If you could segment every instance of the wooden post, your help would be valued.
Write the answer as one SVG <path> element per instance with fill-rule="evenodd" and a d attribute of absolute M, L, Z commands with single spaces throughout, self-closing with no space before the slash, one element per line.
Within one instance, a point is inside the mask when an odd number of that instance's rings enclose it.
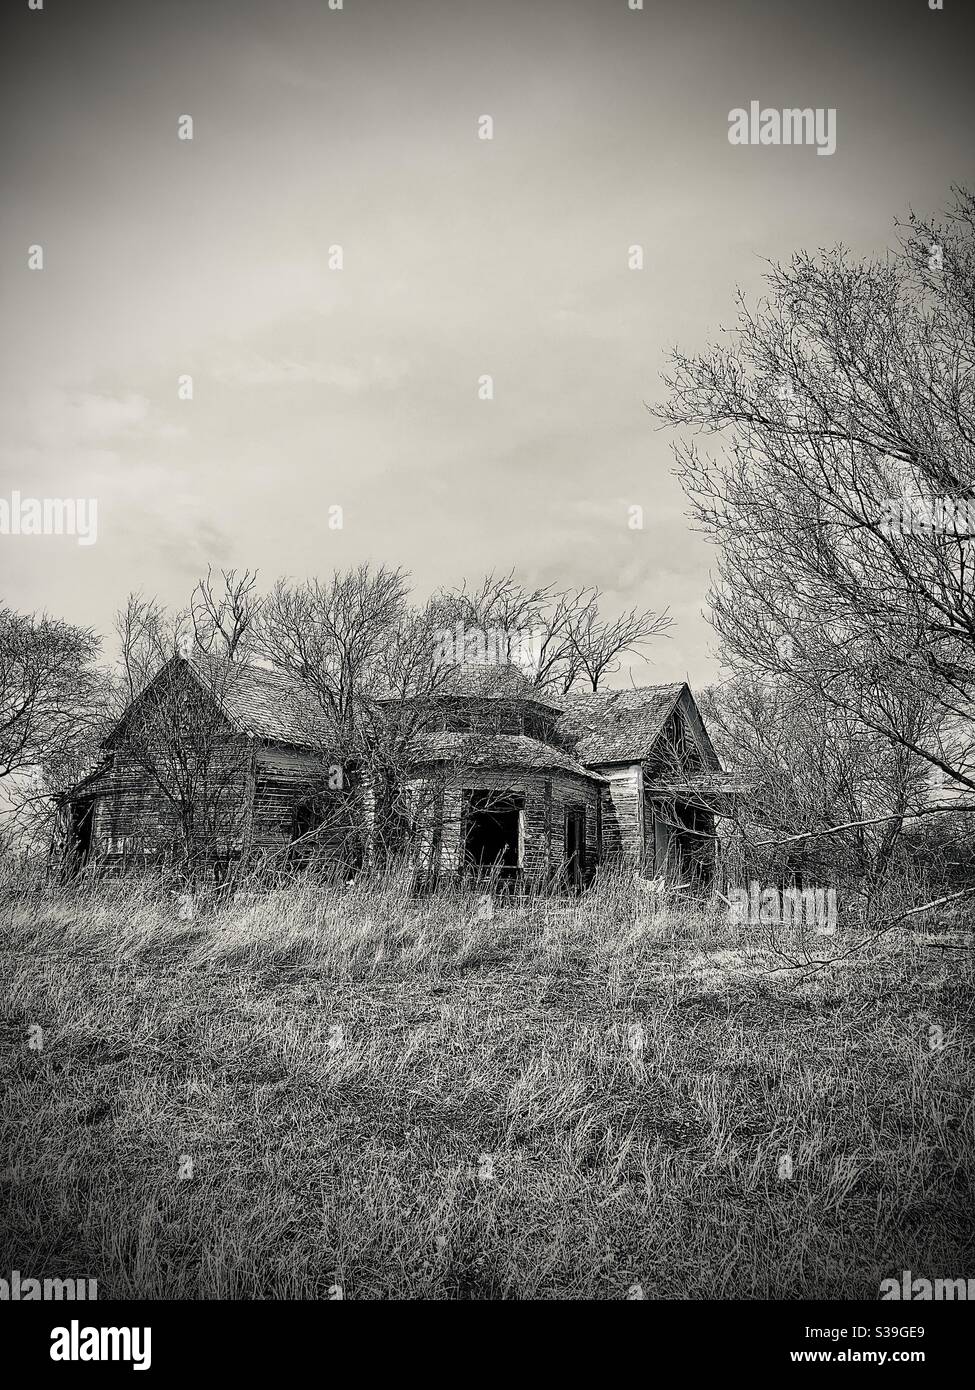
<path fill-rule="evenodd" d="M 256 746 L 252 732 L 248 731 L 247 735 L 249 751 L 248 769 L 245 775 L 244 808 L 244 820 L 241 839 L 241 868 L 245 867 L 252 847 L 256 791 Z"/>

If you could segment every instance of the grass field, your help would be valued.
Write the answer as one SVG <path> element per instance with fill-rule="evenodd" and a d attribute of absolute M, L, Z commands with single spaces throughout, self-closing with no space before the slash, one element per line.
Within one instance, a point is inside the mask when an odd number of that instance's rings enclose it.
<path fill-rule="evenodd" d="M 174 900 L 137 885 L 8 897 L 0 937 L 3 1120 L 0 1275 L 98 1278 L 99 1298 L 431 1298 L 446 1299 L 877 1297 L 880 1280 L 908 1268 L 923 1277 L 975 1276 L 972 952 L 940 948 L 944 919 L 896 929 L 854 959 L 815 970 L 788 970 L 749 929 L 730 926 L 720 901 L 709 908 L 662 903 L 613 882 L 579 900 L 539 900 L 480 921 L 474 897 L 408 898 L 393 882 L 329 893 L 302 886 L 219 909 L 200 902 L 186 921 Z M 829 949 L 844 949 L 843 922 Z"/>

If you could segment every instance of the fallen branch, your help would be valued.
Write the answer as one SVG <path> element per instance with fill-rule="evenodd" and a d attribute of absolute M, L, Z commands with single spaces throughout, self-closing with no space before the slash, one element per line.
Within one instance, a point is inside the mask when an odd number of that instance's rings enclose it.
<path fill-rule="evenodd" d="M 896 812 L 880 817 L 850 822 L 820 830 L 810 831 L 778 839 L 750 842 L 753 848 L 783 845 L 807 839 L 832 835 L 851 829 L 883 824 L 899 819 L 903 822 L 915 821 L 925 816 L 950 812 L 975 811 L 975 806 L 965 803 L 959 803 L 946 806 L 938 806 L 907 814 Z"/>
<path fill-rule="evenodd" d="M 827 959 L 808 958 L 804 961 L 795 961 L 780 951 L 779 955 L 789 963 L 763 973 L 771 975 L 787 970 L 821 969 L 850 958 L 865 947 L 871 945 L 894 926 L 922 913 L 975 894 L 975 885 L 938 899 L 933 900 L 895 915 L 878 927 L 871 935 L 852 945 L 847 951 Z"/>

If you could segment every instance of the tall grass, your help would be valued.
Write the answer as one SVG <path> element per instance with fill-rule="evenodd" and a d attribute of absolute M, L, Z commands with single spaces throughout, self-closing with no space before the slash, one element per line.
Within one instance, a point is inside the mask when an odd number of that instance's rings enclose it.
<path fill-rule="evenodd" d="M 880 1280 L 905 1268 L 932 1278 L 973 1274 L 972 960 L 965 920 L 921 920 L 893 930 L 851 960 L 795 971 L 782 964 L 803 942 L 770 940 L 729 924 L 724 905 L 641 893 L 623 879 L 606 878 L 584 897 L 497 901 L 489 919 L 477 894 L 455 889 L 418 899 L 393 875 L 338 890 L 298 883 L 235 900 L 182 900 L 151 881 L 10 892 L 0 931 L 4 1110 L 0 1273 L 98 1278 L 101 1298 L 628 1298 L 876 1297 Z M 808 942 L 814 955 L 843 954 L 843 922 L 835 939 Z"/>

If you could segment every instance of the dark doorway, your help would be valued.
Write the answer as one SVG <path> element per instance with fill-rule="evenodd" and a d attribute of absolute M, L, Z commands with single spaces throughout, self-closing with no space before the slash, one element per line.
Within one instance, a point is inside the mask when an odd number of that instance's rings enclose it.
<path fill-rule="evenodd" d="M 291 844 L 288 854 L 289 863 L 296 868 L 307 868 L 319 855 L 321 836 L 314 834 L 324 825 L 326 806 L 324 797 L 320 795 L 311 795 L 301 799 L 293 806 L 291 832 Z"/>
<path fill-rule="evenodd" d="M 522 799 L 507 793 L 490 790 L 476 790 L 467 793 L 465 812 L 465 864 L 479 875 L 494 871 L 501 877 L 514 877 L 520 868 L 520 822 Z"/>
<path fill-rule="evenodd" d="M 584 885 L 585 877 L 585 866 L 586 814 L 584 806 L 566 806 L 565 811 L 565 867 L 568 884 L 574 891 L 580 891 Z"/>
<path fill-rule="evenodd" d="M 295 806 L 293 813 L 291 838 L 293 842 L 301 839 L 317 828 L 323 822 L 323 809 L 320 797 L 314 796 L 300 800 Z"/>
<path fill-rule="evenodd" d="M 76 869 L 80 869 L 90 857 L 92 848 L 95 803 L 94 798 L 72 803 L 70 809 L 70 850 L 72 866 Z"/>
<path fill-rule="evenodd" d="M 657 834 L 657 874 L 663 873 L 669 880 L 697 888 L 706 888 L 713 879 L 714 861 L 713 839 L 714 827 L 713 814 L 703 808 L 683 803 L 674 803 L 656 808 L 655 827 Z"/>
<path fill-rule="evenodd" d="M 694 887 L 703 889 L 709 886 L 713 878 L 714 860 L 714 816 L 703 807 L 686 805 L 678 808 L 679 820 L 686 829 L 680 840 L 683 864 L 682 871 Z"/>

